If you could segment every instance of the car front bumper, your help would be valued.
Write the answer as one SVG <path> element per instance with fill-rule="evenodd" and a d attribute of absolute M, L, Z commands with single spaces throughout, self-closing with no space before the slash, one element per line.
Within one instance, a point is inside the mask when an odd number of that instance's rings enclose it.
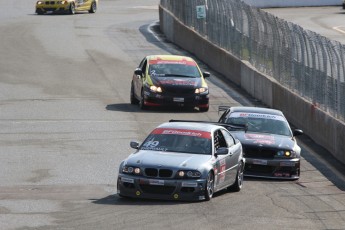
<path fill-rule="evenodd" d="M 68 5 L 62 4 L 39 4 L 41 5 L 36 5 L 36 13 L 65 13 L 69 11 L 69 3 Z"/>
<path fill-rule="evenodd" d="M 209 95 L 207 94 L 203 95 L 189 94 L 180 95 L 176 94 L 177 95 L 171 94 L 163 94 L 146 91 L 144 95 L 144 104 L 147 106 L 170 106 L 191 107 L 205 107 L 205 108 L 209 106 Z"/>
<path fill-rule="evenodd" d="M 246 158 L 246 161 L 244 173 L 245 176 L 256 177 L 268 178 L 283 179 L 298 179 L 300 174 L 300 158 L 286 159 L 262 159 Z"/>
<path fill-rule="evenodd" d="M 151 199 L 174 200 L 188 200 L 192 201 L 203 200 L 205 199 L 205 189 L 206 179 L 185 180 L 165 179 L 157 179 L 142 177 L 134 177 L 130 175 L 124 174 L 119 174 L 117 182 L 117 192 L 119 196 L 137 198 Z"/>

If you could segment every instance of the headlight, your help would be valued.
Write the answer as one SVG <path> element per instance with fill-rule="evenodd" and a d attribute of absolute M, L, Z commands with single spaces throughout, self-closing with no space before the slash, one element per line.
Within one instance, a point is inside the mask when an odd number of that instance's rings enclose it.
<path fill-rule="evenodd" d="M 199 171 L 193 170 L 181 170 L 177 172 L 177 177 L 180 178 L 200 178 L 201 174 Z"/>
<path fill-rule="evenodd" d="M 208 92 L 208 88 L 204 87 L 199 88 L 195 89 L 195 94 L 200 94 L 207 93 Z"/>
<path fill-rule="evenodd" d="M 136 167 L 128 166 L 123 166 L 122 171 L 124 173 L 128 174 L 132 174 L 139 175 L 141 172 L 140 168 Z"/>
<path fill-rule="evenodd" d="M 45 2 L 41 1 L 37 1 L 37 5 L 43 4 Z"/>
<path fill-rule="evenodd" d="M 158 92 L 161 93 L 162 91 L 161 87 L 159 87 L 152 85 L 151 87 L 150 85 L 150 90 L 154 92 Z"/>
<path fill-rule="evenodd" d="M 277 152 L 276 155 L 278 157 L 293 158 L 295 158 L 297 156 L 296 152 L 292 151 L 285 150 L 281 150 Z"/>

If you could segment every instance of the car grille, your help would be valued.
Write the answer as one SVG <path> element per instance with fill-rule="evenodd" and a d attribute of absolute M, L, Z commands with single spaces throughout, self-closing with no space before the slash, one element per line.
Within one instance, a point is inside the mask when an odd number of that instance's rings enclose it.
<path fill-rule="evenodd" d="M 271 159 L 275 156 L 277 151 L 276 150 L 268 149 L 250 148 L 244 148 L 243 153 L 244 151 L 244 156 L 247 158 L 260 158 Z"/>
<path fill-rule="evenodd" d="M 47 5 L 53 5 L 57 2 L 53 1 L 45 1 L 44 3 Z"/>
<path fill-rule="evenodd" d="M 141 188 L 143 192 L 147 193 L 156 194 L 172 194 L 175 190 L 175 186 L 167 186 L 151 185 L 147 185 L 141 184 L 140 187 Z"/>
<path fill-rule="evenodd" d="M 257 165 L 249 164 L 251 165 L 245 164 L 245 171 L 248 172 L 263 173 L 271 175 L 275 169 L 275 167 L 269 166 Z"/>
<path fill-rule="evenodd" d="M 145 175 L 148 177 L 153 177 L 164 178 L 168 178 L 172 177 L 172 172 L 173 174 L 172 170 L 168 169 L 164 169 L 150 168 L 146 168 L 145 171 Z"/>
<path fill-rule="evenodd" d="M 186 88 L 175 87 L 171 88 L 166 88 L 164 89 L 166 94 L 169 94 L 173 96 L 179 96 L 190 95 L 194 95 L 195 89 L 193 88 Z"/>

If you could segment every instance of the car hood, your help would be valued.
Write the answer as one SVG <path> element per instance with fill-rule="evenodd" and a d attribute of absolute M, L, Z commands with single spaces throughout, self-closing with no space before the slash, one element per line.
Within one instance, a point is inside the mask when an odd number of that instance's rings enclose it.
<path fill-rule="evenodd" d="M 212 157 L 211 155 L 193 154 L 171 152 L 155 151 L 145 150 L 139 150 L 139 151 L 130 155 L 127 159 L 125 163 L 129 165 L 141 167 L 155 166 L 153 167 L 161 166 L 159 167 L 179 168 L 194 169 L 198 169 L 202 165 L 211 159 Z"/>
<path fill-rule="evenodd" d="M 152 81 L 154 85 L 164 87 L 162 88 L 177 87 L 175 86 L 186 88 L 193 88 L 201 87 L 202 83 L 202 82 L 201 78 L 187 77 L 178 77 L 171 76 L 167 77 L 152 77 Z"/>
<path fill-rule="evenodd" d="M 267 147 L 276 149 L 293 150 L 295 145 L 295 140 L 291 137 L 281 135 L 277 135 L 264 133 L 242 132 L 234 132 L 234 134 L 239 141 L 241 142 L 244 147 Z"/>

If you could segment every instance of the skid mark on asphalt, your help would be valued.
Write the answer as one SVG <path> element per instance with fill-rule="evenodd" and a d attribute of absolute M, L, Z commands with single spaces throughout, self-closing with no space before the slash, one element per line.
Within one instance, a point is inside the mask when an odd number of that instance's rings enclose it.
<path fill-rule="evenodd" d="M 333 27 L 331 28 L 341 33 L 345 34 L 345 26 L 335 26 L 337 27 Z"/>

